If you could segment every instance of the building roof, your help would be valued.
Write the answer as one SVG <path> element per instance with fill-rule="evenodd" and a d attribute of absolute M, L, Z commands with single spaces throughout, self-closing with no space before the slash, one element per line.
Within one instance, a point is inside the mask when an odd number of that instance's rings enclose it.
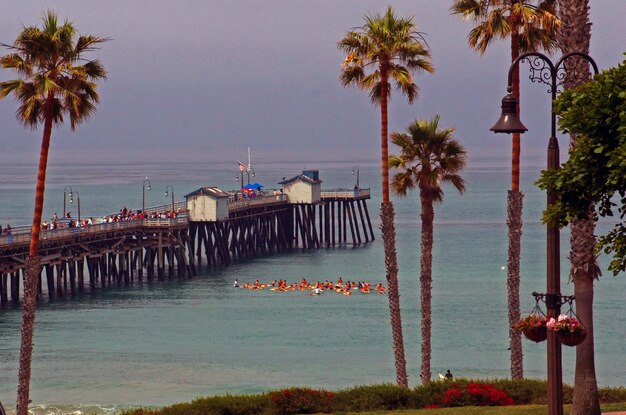
<path fill-rule="evenodd" d="M 216 187 L 202 187 L 186 195 L 185 194 L 185 199 L 198 194 L 206 195 L 213 198 L 227 198 L 233 195 L 220 189 Z"/>
<path fill-rule="evenodd" d="M 305 175 L 301 174 L 299 175 L 294 177 L 280 182 L 278 184 L 284 185 L 292 183 L 292 182 L 300 180 L 310 184 L 319 184 L 323 182 L 320 180 L 313 179 Z"/>

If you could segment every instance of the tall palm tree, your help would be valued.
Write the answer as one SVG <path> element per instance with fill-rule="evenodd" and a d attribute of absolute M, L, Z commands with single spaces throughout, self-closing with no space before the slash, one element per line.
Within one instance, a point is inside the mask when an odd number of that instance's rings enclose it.
<path fill-rule="evenodd" d="M 390 81 L 394 82 L 397 90 L 411 103 L 417 98 L 419 90 L 412 77 L 413 72 L 434 72 L 430 54 L 426 47 L 422 35 L 417 32 L 412 18 L 401 18 L 394 16 L 393 8 L 389 7 L 384 15 L 365 16 L 365 24 L 348 32 L 338 43 L 339 49 L 347 53 L 342 69 L 340 79 L 344 86 L 355 85 L 363 89 L 369 90 L 371 102 L 381 105 L 381 163 L 382 181 L 381 228 L 383 240 L 390 312 L 391 325 L 393 337 L 397 383 L 408 387 L 401 320 L 397 274 L 397 261 L 395 243 L 394 209 L 389 197 L 388 142 L 388 102 L 391 91 Z"/>
<path fill-rule="evenodd" d="M 594 219 L 588 220 L 574 220 L 571 224 L 570 248 L 571 276 L 574 283 L 574 293 L 576 298 L 577 314 L 588 331 L 587 339 L 576 348 L 576 360 L 573 401 L 571 415 L 600 415 L 599 400 L 595 370 L 593 317 L 594 281 L 601 274 L 594 255 L 596 240 L 594 235 L 595 225 Z M 576 52 L 589 53 L 591 33 L 591 24 L 589 20 L 589 0 L 560 0 L 559 5 L 559 15 L 563 23 L 559 31 L 558 40 L 559 46 L 563 53 Z M 571 88 L 590 79 L 591 75 L 587 61 L 581 60 L 572 60 L 566 68 L 565 88 Z M 576 137 L 572 134 L 570 144 L 576 146 Z M 589 212 L 593 212 L 592 205 Z"/>
<path fill-rule="evenodd" d="M 431 121 L 417 120 L 410 124 L 405 134 L 396 132 L 391 135 L 391 141 L 400 148 L 401 153 L 390 157 L 389 166 L 399 171 L 393 176 L 392 185 L 393 192 L 401 196 L 406 196 L 409 190 L 419 189 L 421 208 L 421 264 L 420 268 L 421 304 L 421 383 L 428 383 L 431 378 L 431 338 L 432 262 L 434 203 L 442 203 L 444 194 L 441 185 L 448 182 L 461 193 L 465 190 L 465 183 L 460 174 L 466 164 L 466 151 L 453 137 L 454 129 L 439 129 L 440 116 L 436 115 Z"/>
<path fill-rule="evenodd" d="M 86 52 L 92 51 L 105 39 L 90 35 L 77 36 L 75 27 L 69 22 L 59 23 L 55 12 L 49 11 L 43 16 L 43 27 L 25 27 L 12 45 L 1 44 L 12 52 L 0 58 L 0 64 L 3 68 L 15 70 L 21 78 L 0 83 L 0 100 L 12 94 L 20 104 L 16 113 L 18 121 L 27 127 L 35 130 L 40 123 L 44 126 L 36 188 L 35 203 L 30 242 L 29 255 L 26 264 L 25 278 L 17 403 L 17 415 L 27 415 L 28 409 L 37 289 L 37 279 L 40 272 L 40 260 L 38 256 L 48 154 L 53 124 L 60 124 L 68 115 L 72 130 L 95 112 L 95 104 L 99 102 L 96 81 L 106 78 L 106 71 L 98 60 L 85 61 L 82 56 Z"/>
<path fill-rule="evenodd" d="M 555 0 L 454 0 L 450 12 L 472 20 L 475 24 L 468 37 L 468 44 L 482 54 L 495 39 L 511 38 L 511 58 L 513 62 L 521 53 L 539 50 L 552 51 L 555 46 L 555 31 L 560 22 L 555 13 Z M 520 154 L 520 134 L 512 134 L 512 170 L 511 189 L 508 193 L 507 202 L 507 218 L 509 243 L 507 267 L 507 288 L 509 327 L 520 319 L 520 301 L 519 297 L 523 194 L 519 188 Z M 515 379 L 523 378 L 523 355 L 520 331 L 509 328 L 509 339 L 511 354 L 511 376 Z M 513 92 L 519 101 L 519 64 L 513 71 Z"/>

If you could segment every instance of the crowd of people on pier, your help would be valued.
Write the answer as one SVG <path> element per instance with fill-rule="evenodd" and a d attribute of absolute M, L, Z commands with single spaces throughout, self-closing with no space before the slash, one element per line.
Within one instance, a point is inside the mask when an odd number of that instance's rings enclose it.
<path fill-rule="evenodd" d="M 5 235 L 7 236 L 12 234 L 12 229 L 10 224 L 8 224 L 3 228 L 1 224 L 0 225 L 0 235 Z"/>
<path fill-rule="evenodd" d="M 99 224 L 114 223 L 125 221 L 144 219 L 172 219 L 178 217 L 182 212 L 180 209 L 176 211 L 172 210 L 160 213 L 155 211 L 150 213 L 140 210 L 133 211 L 124 206 L 117 214 L 104 216 L 100 218 L 95 218 L 91 217 L 78 220 L 73 218 L 71 212 L 67 212 L 63 221 L 59 221 L 58 214 L 55 212 L 49 222 L 46 220 L 43 221 L 41 226 L 42 230 L 56 229 L 61 228 L 86 227 Z"/>
<path fill-rule="evenodd" d="M 304 277 L 301 281 L 290 284 L 285 280 L 282 279 L 274 280 L 270 283 L 261 283 L 258 279 L 251 283 L 247 282 L 241 285 L 237 279 L 234 282 L 234 288 L 242 288 L 250 290 L 262 290 L 267 289 L 278 292 L 295 291 L 309 291 L 309 295 L 319 295 L 325 292 L 334 292 L 345 295 L 352 295 L 353 292 L 360 292 L 366 294 L 371 292 L 375 292 L 379 294 L 385 294 L 387 290 L 381 283 L 374 284 L 363 281 L 353 282 L 355 281 L 346 281 L 346 283 L 340 276 L 336 283 L 330 280 L 310 282 Z"/>

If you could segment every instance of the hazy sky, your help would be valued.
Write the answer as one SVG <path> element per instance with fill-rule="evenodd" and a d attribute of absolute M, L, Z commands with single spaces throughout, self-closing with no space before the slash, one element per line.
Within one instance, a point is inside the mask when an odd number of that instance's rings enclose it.
<path fill-rule="evenodd" d="M 362 25 L 364 14 L 382 13 L 390 3 L 400 16 L 413 16 L 419 30 L 425 32 L 437 73 L 416 76 L 422 94 L 414 105 L 408 105 L 400 95 L 393 96 L 390 108 L 390 131 L 403 130 L 412 120 L 440 114 L 442 126 L 457 128 L 456 136 L 470 151 L 470 155 L 506 155 L 511 151 L 508 137 L 488 132 L 499 115 L 501 98 L 505 93 L 510 54 L 508 42 L 497 42 L 483 57 L 468 48 L 466 38 L 471 24 L 448 14 L 448 0 L 377 1 L 373 0 L 220 0 L 176 1 L 168 0 L 46 1 L 0 0 L 0 42 L 11 44 L 24 26 L 39 25 L 44 10 L 51 9 L 74 23 L 80 32 L 112 38 L 90 57 L 100 57 L 110 75 L 100 88 L 101 102 L 94 117 L 72 133 L 67 126 L 53 130 L 51 155 L 58 160 L 68 158 L 191 158 L 206 160 L 244 158 L 248 145 L 259 160 L 282 159 L 312 161 L 320 159 L 376 159 L 379 153 L 379 108 L 370 105 L 366 91 L 341 86 L 338 77 L 343 56 L 335 44 L 351 28 Z M 592 39 L 591 53 L 602 70 L 622 62 L 626 45 L 626 0 L 591 0 Z M 522 68 L 522 116 L 530 131 L 523 138 L 523 155 L 544 153 L 549 129 L 549 96 L 544 86 L 528 82 L 526 66 Z M 28 131 L 15 121 L 16 102 L 11 98 L 0 101 L 0 160 L 15 158 L 37 159 L 42 130 Z M 13 79 L 14 73 L 0 69 L 0 80 Z"/>

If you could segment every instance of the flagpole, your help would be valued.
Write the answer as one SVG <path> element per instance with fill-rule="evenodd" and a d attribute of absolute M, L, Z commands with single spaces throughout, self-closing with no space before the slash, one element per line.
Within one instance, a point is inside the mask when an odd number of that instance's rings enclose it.
<path fill-rule="evenodd" d="M 250 151 L 250 147 L 248 147 L 248 159 L 247 174 L 248 184 L 250 184 L 250 180 L 251 162 Z"/>

